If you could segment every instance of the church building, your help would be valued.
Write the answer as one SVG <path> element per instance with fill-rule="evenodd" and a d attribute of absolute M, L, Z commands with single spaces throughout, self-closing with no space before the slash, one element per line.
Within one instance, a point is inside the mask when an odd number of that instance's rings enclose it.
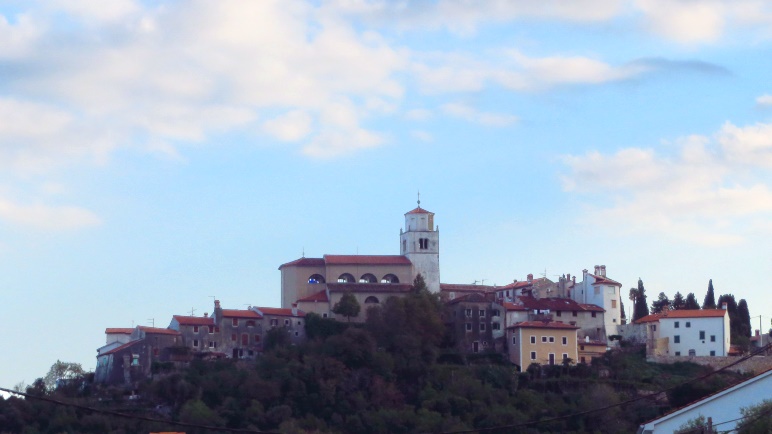
<path fill-rule="evenodd" d="M 419 199 L 417 208 L 405 213 L 405 226 L 400 231 L 400 255 L 324 255 L 320 258 L 309 258 L 303 257 L 281 265 L 281 300 L 283 308 L 296 307 L 307 313 L 313 312 L 325 317 L 331 316 L 331 309 L 347 291 L 352 293 L 365 311 L 369 306 L 381 303 L 391 296 L 403 294 L 409 291 L 416 276 L 420 273 L 424 279 L 429 290 L 436 293 L 440 292 L 439 232 L 434 223 L 434 213 L 421 208 Z"/>

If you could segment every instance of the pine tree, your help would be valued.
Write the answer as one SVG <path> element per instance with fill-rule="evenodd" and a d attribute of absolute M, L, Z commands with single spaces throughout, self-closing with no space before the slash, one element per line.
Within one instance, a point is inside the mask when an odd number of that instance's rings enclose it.
<path fill-rule="evenodd" d="M 664 312 L 670 310 L 670 306 L 671 302 L 667 296 L 664 292 L 660 292 L 658 299 L 652 302 L 651 311 L 652 314 Z"/>
<path fill-rule="evenodd" d="M 693 310 L 699 310 L 700 306 L 698 302 L 696 301 L 696 297 L 694 293 L 689 293 L 686 298 L 685 302 L 684 309 Z"/>
<path fill-rule="evenodd" d="M 702 309 L 716 309 L 716 304 L 713 285 L 712 283 L 712 279 L 710 279 L 707 293 L 703 302 Z"/>
<path fill-rule="evenodd" d="M 647 297 L 645 293 L 645 289 L 643 284 L 642 279 L 639 278 L 638 287 L 635 293 L 635 300 L 633 322 L 637 321 L 637 320 L 649 315 L 649 310 L 647 302 Z"/>
<path fill-rule="evenodd" d="M 680 310 L 685 309 L 686 302 L 683 296 L 680 292 L 676 292 L 673 299 L 671 303 L 671 309 L 674 310 Z"/>
<path fill-rule="evenodd" d="M 748 307 L 747 303 L 745 299 L 741 299 L 738 304 L 737 309 L 740 325 L 740 330 L 739 330 L 742 335 L 750 338 L 752 335 L 752 327 L 750 321 L 750 316 Z"/>

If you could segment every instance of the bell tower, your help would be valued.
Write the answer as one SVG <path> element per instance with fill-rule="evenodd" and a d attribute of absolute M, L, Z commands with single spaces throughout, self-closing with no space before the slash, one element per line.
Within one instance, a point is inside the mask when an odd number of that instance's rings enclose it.
<path fill-rule="evenodd" d="M 400 254 L 405 256 L 413 263 L 413 277 L 420 273 L 423 277 L 429 290 L 435 293 L 440 292 L 439 243 L 439 230 L 434 224 L 434 214 L 420 207 L 420 192 L 416 208 L 405 213 L 405 227 L 400 232 Z"/>

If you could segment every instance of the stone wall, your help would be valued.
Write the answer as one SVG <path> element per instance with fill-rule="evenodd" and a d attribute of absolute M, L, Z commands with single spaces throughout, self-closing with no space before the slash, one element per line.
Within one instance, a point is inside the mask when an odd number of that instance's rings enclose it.
<path fill-rule="evenodd" d="M 700 356 L 647 356 L 647 362 L 671 364 L 677 362 L 690 362 L 705 366 L 709 366 L 715 369 L 721 368 L 737 361 L 738 357 Z M 727 369 L 741 373 L 758 374 L 772 368 L 772 356 L 755 356 Z"/>

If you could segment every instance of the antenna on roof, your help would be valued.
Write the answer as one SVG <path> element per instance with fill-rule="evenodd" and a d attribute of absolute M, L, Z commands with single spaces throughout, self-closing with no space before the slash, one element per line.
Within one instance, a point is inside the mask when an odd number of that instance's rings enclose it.
<path fill-rule="evenodd" d="M 304 255 L 304 247 L 302 247 L 302 251 L 301 258 L 302 258 L 306 257 Z"/>
<path fill-rule="evenodd" d="M 207 296 L 209 297 L 213 299 L 212 303 L 213 301 L 213 304 L 215 300 L 216 302 L 216 296 L 212 295 L 209 295 L 211 296 Z"/>
<path fill-rule="evenodd" d="M 194 316 L 194 312 L 195 314 L 196 309 L 192 308 L 191 307 L 190 316 Z"/>
<path fill-rule="evenodd" d="M 417 202 L 419 209 L 420 207 L 420 190 L 418 190 L 417 197 Z"/>
<path fill-rule="evenodd" d="M 151 318 L 147 320 L 151 323 L 151 327 L 154 327 L 154 318 Z"/>

